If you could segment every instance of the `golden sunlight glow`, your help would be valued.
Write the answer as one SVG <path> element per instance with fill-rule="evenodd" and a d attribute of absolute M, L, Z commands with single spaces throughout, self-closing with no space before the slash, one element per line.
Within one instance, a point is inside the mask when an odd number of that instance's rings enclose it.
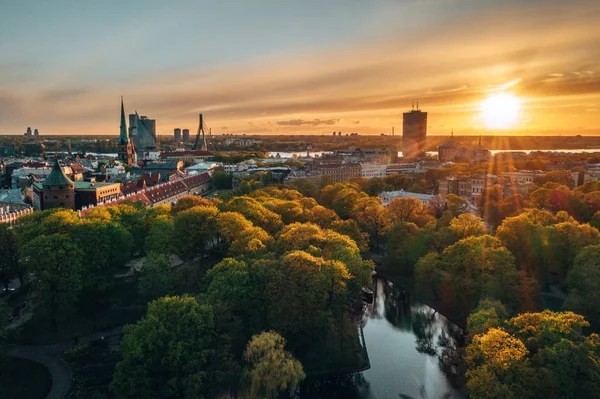
<path fill-rule="evenodd" d="M 493 95 L 481 102 L 481 115 L 487 128 L 492 129 L 503 129 L 512 127 L 516 123 L 520 108 L 520 100 L 511 94 L 503 93 L 499 93 Z"/>

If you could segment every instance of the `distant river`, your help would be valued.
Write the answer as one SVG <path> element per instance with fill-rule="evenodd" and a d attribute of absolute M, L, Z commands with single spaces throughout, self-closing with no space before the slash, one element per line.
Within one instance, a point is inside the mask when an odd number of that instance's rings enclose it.
<path fill-rule="evenodd" d="M 600 148 L 598 149 L 554 149 L 550 150 L 540 149 L 516 150 L 489 150 L 493 154 L 507 152 L 523 152 L 528 154 L 532 152 L 538 151 L 554 153 L 600 153 Z M 298 152 L 268 152 L 268 156 L 276 157 L 278 153 L 281 158 L 291 158 L 295 155 L 299 158 L 306 157 L 307 153 L 306 151 L 300 151 Z M 309 153 L 311 157 L 319 156 L 320 157 L 324 154 L 329 154 L 334 153 L 331 151 L 310 151 Z M 437 151 L 428 151 L 427 154 L 433 156 L 437 156 Z M 402 157 L 403 153 L 399 151 L 397 156 Z"/>
<path fill-rule="evenodd" d="M 411 298 L 409 293 L 382 277 L 375 277 L 375 297 L 373 305 L 368 307 L 364 315 L 364 336 L 371 367 L 364 372 L 332 378 L 321 378 L 305 381 L 300 399 L 328 399 L 332 398 L 359 399 L 378 399 L 405 398 L 423 399 L 462 398 L 459 392 L 453 388 L 448 377 L 442 370 L 437 356 L 442 349 L 439 344 L 440 337 L 451 337 L 449 347 L 455 348 L 454 339 L 460 339 L 462 333 L 461 329 L 431 308 Z"/>

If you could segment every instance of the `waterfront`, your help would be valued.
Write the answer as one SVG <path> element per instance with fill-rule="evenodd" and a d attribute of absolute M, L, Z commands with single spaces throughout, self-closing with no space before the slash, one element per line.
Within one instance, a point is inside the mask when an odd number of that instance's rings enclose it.
<path fill-rule="evenodd" d="M 304 384 L 300 399 L 335 398 L 371 399 L 402 398 L 429 399 L 450 398 L 462 398 L 461 394 L 452 385 L 449 377 L 441 370 L 439 356 L 444 349 L 440 342 L 446 342 L 445 346 L 453 350 L 462 333 L 461 329 L 430 307 L 411 298 L 409 293 L 380 276 L 374 278 L 374 302 L 365 309 L 363 317 L 363 330 L 371 368 L 363 372 L 331 378 L 310 379 Z"/>

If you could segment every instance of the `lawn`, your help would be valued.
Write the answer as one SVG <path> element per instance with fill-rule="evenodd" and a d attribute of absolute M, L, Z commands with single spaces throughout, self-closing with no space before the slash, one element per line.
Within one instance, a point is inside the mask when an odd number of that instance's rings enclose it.
<path fill-rule="evenodd" d="M 52 385 L 52 377 L 46 368 L 41 364 L 28 360 L 8 357 L 6 362 L 0 369 L 0 398 L 5 399 L 42 399 L 46 397 Z"/>

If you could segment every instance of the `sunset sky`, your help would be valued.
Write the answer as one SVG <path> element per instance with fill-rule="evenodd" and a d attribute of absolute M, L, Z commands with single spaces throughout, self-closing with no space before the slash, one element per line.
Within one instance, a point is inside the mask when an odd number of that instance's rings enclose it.
<path fill-rule="evenodd" d="M 39 128 L 41 134 L 118 134 L 121 94 L 125 99 L 125 108 L 156 119 L 160 134 L 170 134 L 174 127 L 197 129 L 197 114 L 201 112 L 214 133 L 319 134 L 337 131 L 371 134 L 401 130 L 402 114 L 418 99 L 421 109 L 429 112 L 429 134 L 499 134 L 577 134 L 600 135 L 600 0 L 497 0 L 302 0 L 128 1 L 0 0 L 0 134 L 22 134 L 28 126 Z M 495 93 L 506 93 L 520 100 L 518 115 L 509 132 L 486 128 L 479 105 Z"/>

